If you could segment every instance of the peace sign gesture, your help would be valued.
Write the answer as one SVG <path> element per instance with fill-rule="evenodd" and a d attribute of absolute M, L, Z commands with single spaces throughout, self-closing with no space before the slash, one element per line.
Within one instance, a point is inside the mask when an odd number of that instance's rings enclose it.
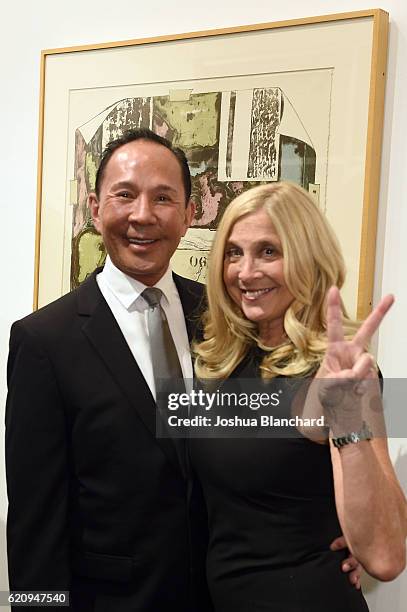
<path fill-rule="evenodd" d="M 380 401 L 380 389 L 377 383 L 377 373 L 374 367 L 374 358 L 365 350 L 371 339 L 386 314 L 394 302 L 394 297 L 390 295 L 384 297 L 364 322 L 351 340 L 346 340 L 344 336 L 340 298 L 338 287 L 333 287 L 328 291 L 327 302 L 327 329 L 328 345 L 323 361 L 315 377 L 316 386 L 315 390 L 319 401 L 322 405 L 327 422 L 335 435 L 341 435 L 350 431 L 358 431 L 361 427 L 363 422 L 364 406 L 370 407 L 369 400 Z M 372 380 L 369 385 L 366 379 Z"/>
<path fill-rule="evenodd" d="M 366 348 L 394 301 L 394 296 L 388 295 L 383 298 L 363 323 L 352 340 L 345 340 L 342 322 L 342 314 L 338 287 L 330 287 L 327 298 L 327 329 L 328 345 L 324 359 L 316 377 L 323 378 L 357 380 L 372 377 L 374 360 L 372 356 L 366 352 Z"/>

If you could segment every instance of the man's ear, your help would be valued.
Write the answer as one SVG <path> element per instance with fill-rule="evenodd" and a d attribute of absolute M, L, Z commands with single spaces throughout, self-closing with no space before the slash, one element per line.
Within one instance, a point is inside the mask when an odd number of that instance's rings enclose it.
<path fill-rule="evenodd" d="M 88 204 L 91 214 L 94 226 L 97 231 L 101 234 L 100 226 L 100 222 L 99 211 L 100 207 L 98 199 L 95 192 L 90 192 L 88 199 Z"/>
<path fill-rule="evenodd" d="M 190 199 L 186 207 L 185 212 L 185 230 L 183 236 L 186 233 L 195 217 L 196 207 L 194 202 Z"/>

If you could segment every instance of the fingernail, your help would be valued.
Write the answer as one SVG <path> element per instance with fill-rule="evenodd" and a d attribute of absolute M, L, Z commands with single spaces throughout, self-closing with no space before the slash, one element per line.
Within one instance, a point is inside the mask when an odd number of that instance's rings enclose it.
<path fill-rule="evenodd" d="M 342 565 L 344 571 L 349 571 L 350 569 L 350 568 L 349 564 L 345 563 L 344 565 L 343 563 L 343 567 Z"/>

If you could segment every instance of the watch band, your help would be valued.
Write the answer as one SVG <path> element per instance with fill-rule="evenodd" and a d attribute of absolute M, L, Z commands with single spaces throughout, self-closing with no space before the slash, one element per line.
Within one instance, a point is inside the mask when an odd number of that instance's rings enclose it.
<path fill-rule="evenodd" d="M 355 432 L 351 432 L 343 436 L 331 439 L 336 448 L 341 448 L 349 444 L 353 444 L 362 441 L 368 441 L 372 439 L 373 435 L 367 425 L 365 421 L 363 421 L 362 427 L 359 431 Z"/>

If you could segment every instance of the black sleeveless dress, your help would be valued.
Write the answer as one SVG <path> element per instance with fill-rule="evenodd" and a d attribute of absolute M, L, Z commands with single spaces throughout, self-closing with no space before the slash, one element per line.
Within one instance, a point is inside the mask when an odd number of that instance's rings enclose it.
<path fill-rule="evenodd" d="M 201 483 L 207 505 L 209 526 L 209 545 L 207 559 L 207 574 L 209 587 L 216 612 L 367 612 L 368 608 L 361 592 L 351 585 L 346 574 L 341 571 L 341 563 L 347 555 L 347 551 L 330 552 L 329 544 L 342 533 L 335 508 L 333 478 L 329 447 L 297 435 L 290 438 L 190 438 L 189 445 L 191 464 L 196 476 Z M 242 362 L 232 376 L 248 379 L 257 375 L 261 356 L 257 350 Z"/>

